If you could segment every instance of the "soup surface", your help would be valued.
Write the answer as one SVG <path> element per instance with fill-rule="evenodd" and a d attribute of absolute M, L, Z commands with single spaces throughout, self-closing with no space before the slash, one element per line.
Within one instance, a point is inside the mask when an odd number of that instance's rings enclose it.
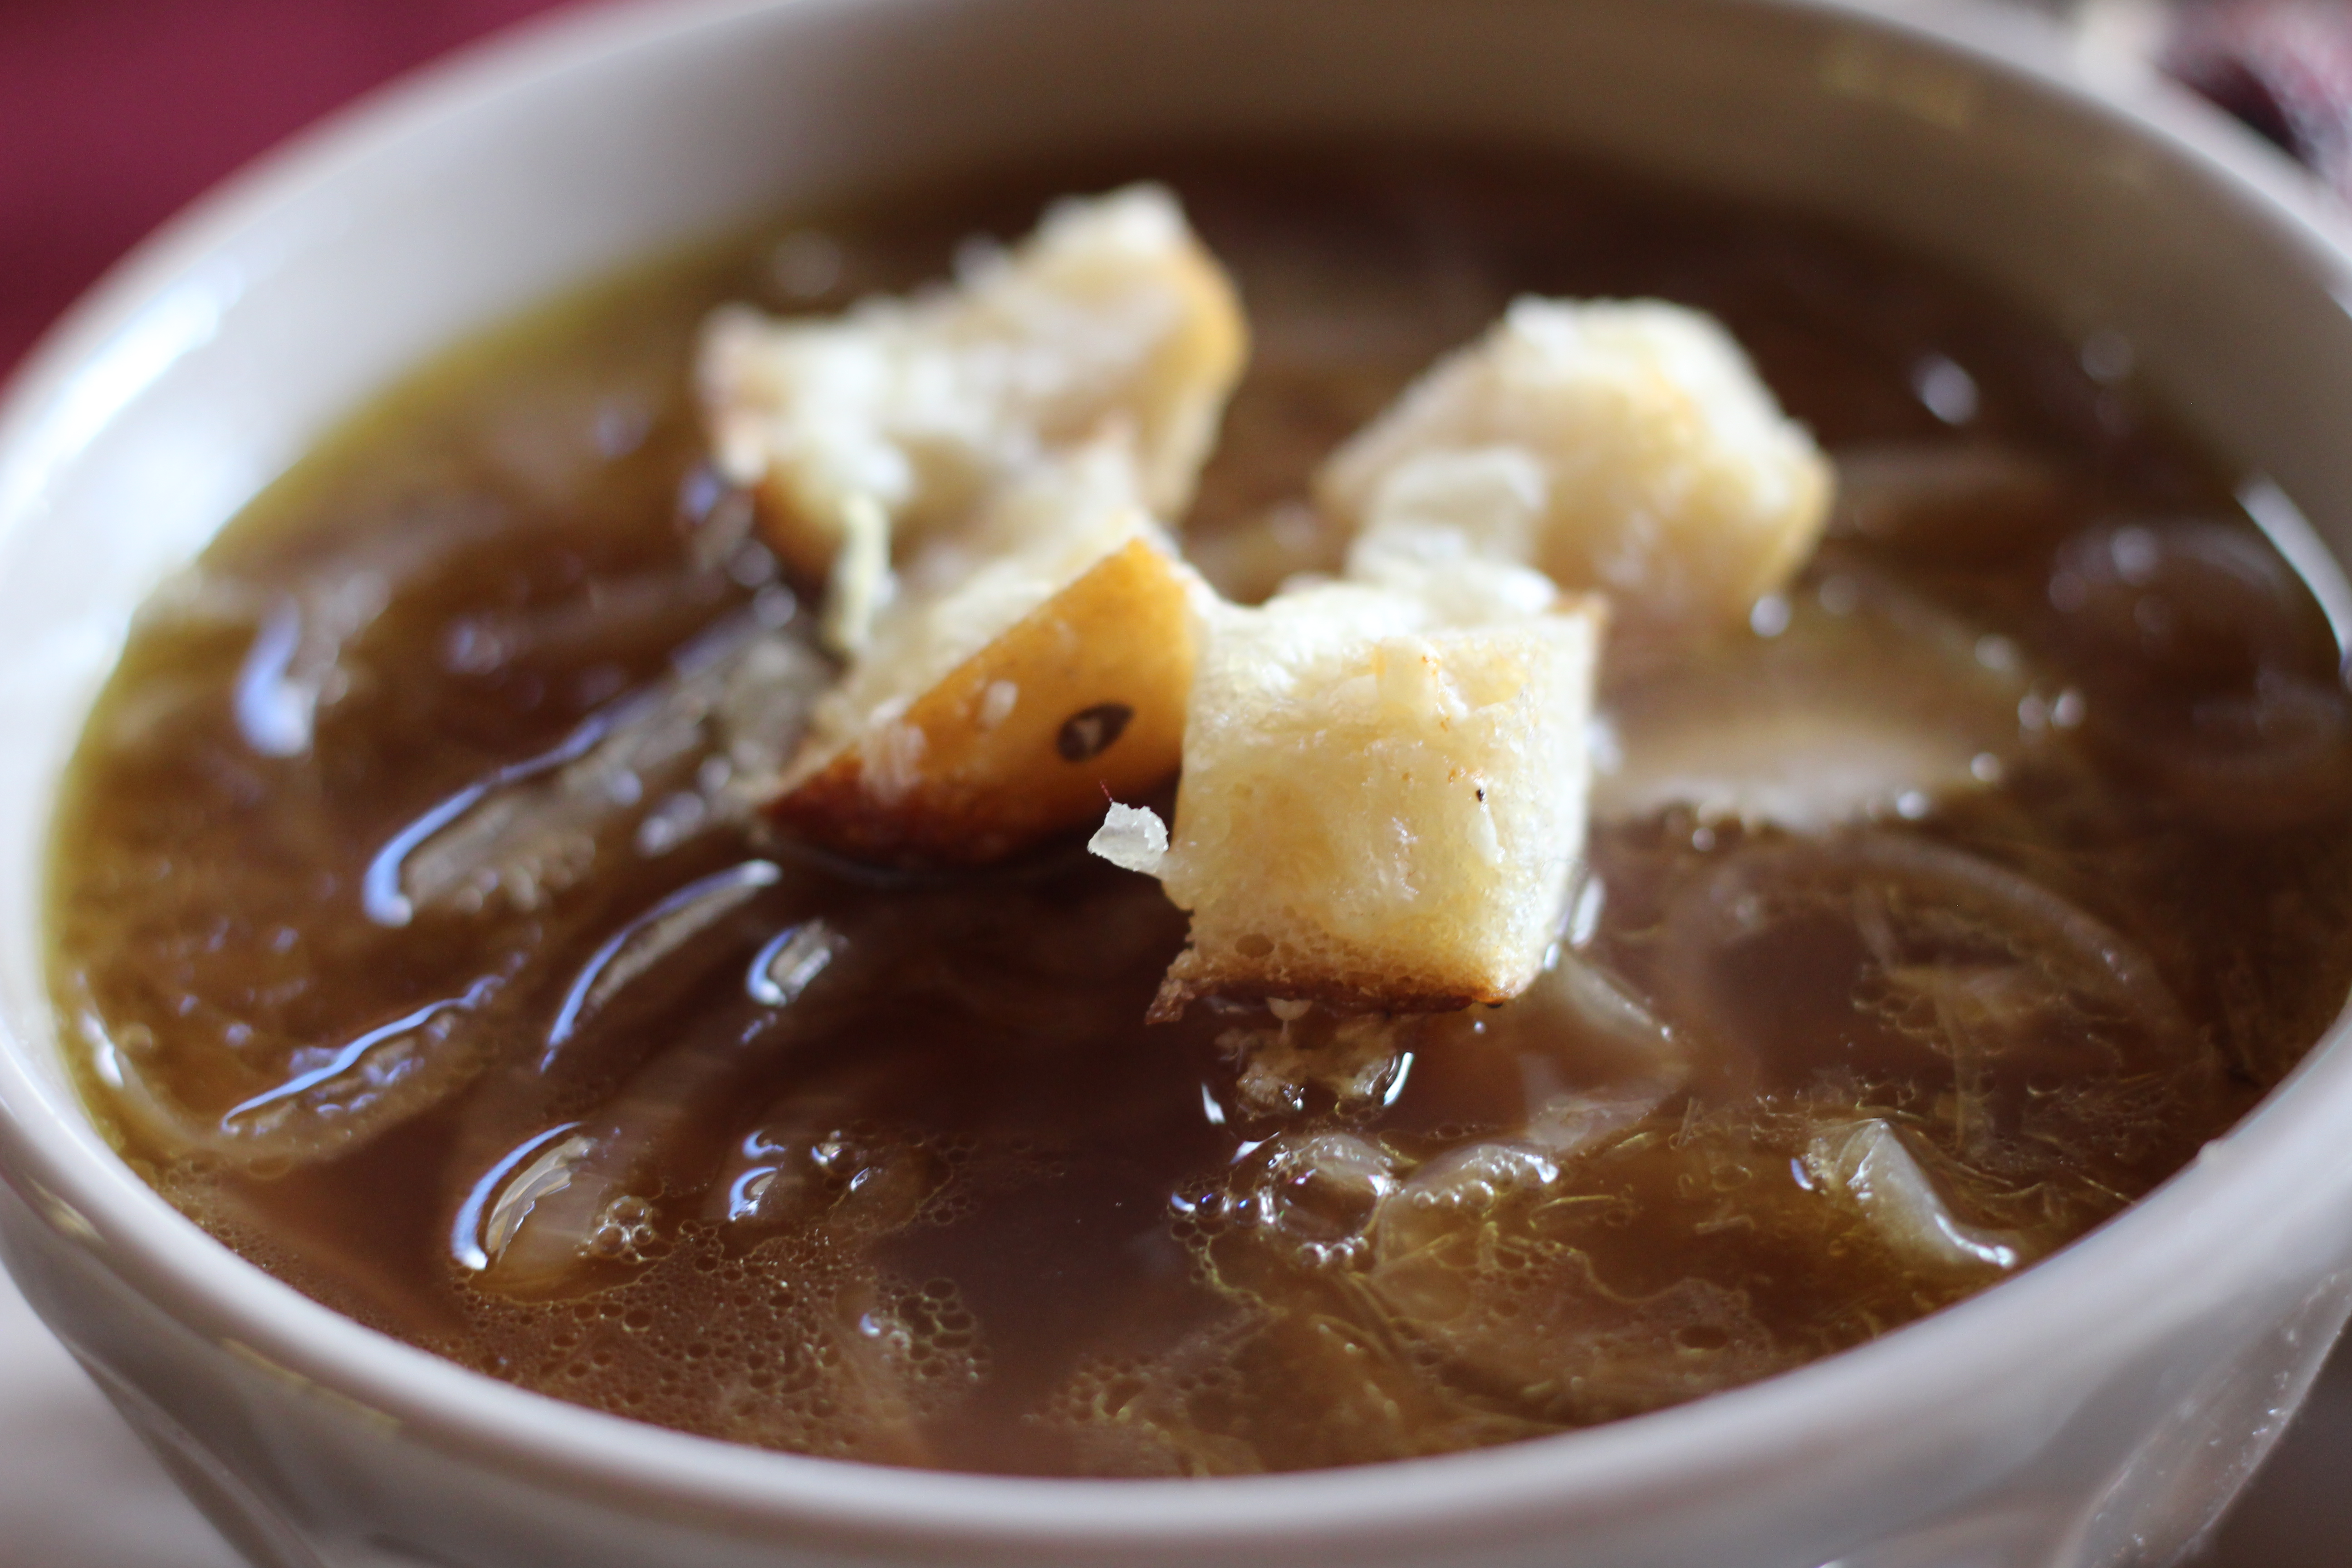
<path fill-rule="evenodd" d="M 1633 191 L 1586 169 L 1487 154 L 1251 151 L 1052 172 L 812 219 L 606 286 L 461 352 L 395 391 L 263 497 L 144 612 L 83 740 L 55 830 L 53 982 L 94 1102 L 141 1173 L 226 1244 L 342 1313 L 500 1378 L 594 1408 L 753 1444 L 898 1464 L 1050 1474 L 1208 1474 L 1329 1466 L 1459 1448 L 1607 1421 L 1745 1383 L 1869 1339 L 2025 1268 L 2158 1184 L 2282 1076 L 2335 1014 L 2351 977 L 2347 712 L 2328 626 L 2212 468 L 2142 414 L 2121 339 L 2059 343 L 1928 268 L 1790 218 Z M 743 784 L 826 673 L 789 584 L 704 470 L 686 378 L 696 322 L 725 299 L 815 311 L 939 276 L 967 236 L 1020 234 L 1046 198 L 1146 174 L 1168 180 L 1241 285 L 1257 342 L 1185 533 L 1194 561 L 1237 598 L 1337 562 L 1340 544 L 1300 501 L 1316 462 L 1517 294 L 1666 297 L 1719 315 L 1843 468 L 1846 499 L 1822 553 L 1734 644 L 1606 700 L 1624 767 L 1602 790 L 1574 921 L 1546 979 L 1506 1007 L 1400 1020 L 1199 1005 L 1174 1026 L 1141 1022 L 1185 923 L 1155 886 L 1061 844 L 992 871 L 926 878 L 840 864 L 759 827 Z M 1802 802 L 1846 764 L 1921 785 L 1820 823 Z M 1759 816 L 1689 779 L 1747 767 L 1799 805 Z"/>

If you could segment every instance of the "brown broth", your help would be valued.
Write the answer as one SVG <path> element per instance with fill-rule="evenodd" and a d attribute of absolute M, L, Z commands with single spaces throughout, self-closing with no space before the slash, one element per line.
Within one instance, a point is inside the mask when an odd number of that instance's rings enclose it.
<path fill-rule="evenodd" d="M 88 1095 L 141 1173 L 227 1245 L 341 1312 L 503 1379 L 596 1408 L 750 1443 L 894 1463 L 1031 1473 L 1214 1473 L 1346 1464 L 1488 1443 L 1634 1415 L 1832 1353 L 1951 1302 L 2074 1237 L 2160 1182 L 2284 1076 L 2352 982 L 2342 704 L 2332 642 L 2209 465 L 2057 343 L 1934 269 L 1804 221 L 1631 189 L 1591 171 L 1513 155 L 1256 150 L 1060 170 L 830 216 L 610 283 L 447 358 L 383 399 L 255 503 L 142 617 L 81 742 L 55 828 L 54 989 L 83 1047 Z M 1020 234 L 1047 197 L 1140 174 L 1167 177 L 1243 287 L 1258 342 L 1187 530 L 1195 558 L 1237 596 L 1335 560 L 1339 543 L 1297 502 L 1320 456 L 1517 293 L 1666 296 L 1717 313 L 1823 445 L 2000 443 L 2063 478 L 2037 501 L 1967 501 L 1945 528 L 1834 540 L 1790 595 L 1801 608 L 1900 602 L 2023 651 L 2032 741 L 1993 784 L 1816 840 L 1668 813 L 1595 831 L 1591 927 L 1537 993 L 1506 1008 L 1418 1020 L 1298 1020 L 1202 1007 L 1172 1027 L 1140 1021 L 1184 924 L 1154 887 L 1060 845 L 996 871 L 937 879 L 858 870 L 707 815 L 725 783 L 706 742 L 625 772 L 643 798 L 586 808 L 517 882 L 386 925 L 367 908 L 370 866 L 410 824 L 488 777 L 616 723 L 697 637 L 756 616 L 788 647 L 803 620 L 756 547 L 703 564 L 709 511 L 684 376 L 695 321 L 722 299 L 816 310 L 937 276 L 963 236 Z M 1824 1184 L 1873 1149 L 1875 1125 L 1930 1177 L 1978 1262 L 1905 1247 Z M 2148 544 L 2221 551 L 2251 596 L 2205 617 L 2137 562 Z M 542 1158 L 565 1161 L 487 1272 L 466 1256 Z M 1917 389 L 1935 355 L 1966 366 L 1976 406 L 1956 433 Z M 629 923 L 692 883 L 755 864 L 688 910 L 694 931 Z M 2190 532 L 2088 533 L 2113 520 L 2184 519 Z"/>

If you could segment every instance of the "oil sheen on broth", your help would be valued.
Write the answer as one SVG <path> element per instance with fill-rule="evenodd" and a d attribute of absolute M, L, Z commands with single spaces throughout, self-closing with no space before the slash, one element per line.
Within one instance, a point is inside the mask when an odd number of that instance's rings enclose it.
<path fill-rule="evenodd" d="M 607 285 L 456 354 L 385 398 L 268 493 L 143 613 L 82 742 L 55 831 L 53 983 L 95 1103 L 140 1173 L 225 1243 L 341 1312 L 500 1378 L 589 1406 L 742 1442 L 891 1463 L 1034 1473 L 1203 1474 L 1334 1466 L 1488 1444 L 1651 1411 L 1859 1343 L 2025 1268 L 2159 1183 L 2284 1074 L 2347 990 L 2347 713 L 2327 624 L 2211 469 L 2143 414 L 2121 341 L 2063 345 L 1899 256 L 1790 219 L 1630 191 L 1590 171 L 1484 154 L 1254 153 L 1066 171 L 830 216 Z M 755 831 L 740 788 L 764 760 L 724 741 L 787 721 L 825 669 L 774 563 L 707 479 L 684 380 L 696 321 L 722 299 L 816 310 L 939 275 L 965 236 L 1022 233 L 1045 199 L 1147 172 L 1169 180 L 1242 286 L 1258 342 L 1186 532 L 1203 571 L 1241 598 L 1339 555 L 1298 498 L 1318 458 L 1517 293 L 1671 298 L 1718 314 L 1841 464 L 1846 498 L 1821 555 L 1731 655 L 1605 703 L 1629 743 L 1674 716 L 1915 715 L 1963 751 L 1969 788 L 1901 792 L 1865 826 L 1796 834 L 1618 783 L 1558 967 L 1516 1004 L 1404 1021 L 1197 1006 L 1177 1026 L 1140 1022 L 1184 925 L 1154 886 L 1059 845 L 992 871 L 929 878 L 847 866 Z"/>

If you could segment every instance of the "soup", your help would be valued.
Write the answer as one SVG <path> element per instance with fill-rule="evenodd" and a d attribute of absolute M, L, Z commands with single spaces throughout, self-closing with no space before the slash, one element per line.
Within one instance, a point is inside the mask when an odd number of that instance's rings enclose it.
<path fill-rule="evenodd" d="M 2063 344 L 1904 256 L 1787 216 L 1631 188 L 1595 170 L 1489 153 L 1251 151 L 1046 171 L 813 216 L 607 284 L 459 351 L 391 393 L 265 494 L 141 615 L 63 790 L 51 883 L 53 985 L 91 1102 L 136 1170 L 225 1244 L 341 1313 L 496 1377 L 600 1410 L 751 1444 L 877 1462 L 1035 1474 L 1227 1474 L 1379 1461 L 1589 1426 L 1739 1384 L 1862 1342 L 2024 1268 L 2162 1182 L 2288 1071 L 2347 994 L 2351 731 L 2329 625 L 2215 468 L 2139 405 L 2123 340 Z M 864 865 L 769 826 L 756 809 L 768 752 L 830 679 L 807 580 L 792 581 L 708 467 L 687 380 L 697 323 L 722 300 L 819 311 L 938 276 L 969 235 L 1021 233 L 1048 198 L 1145 173 L 1167 181 L 1238 281 L 1257 343 L 1183 529 L 1190 558 L 1236 600 L 1337 564 L 1346 542 L 1302 500 L 1316 464 L 1517 294 L 1666 297 L 1718 316 L 1839 463 L 1844 493 L 1829 541 L 1738 637 L 1662 674 L 1603 689 L 1611 742 L 1573 914 L 1542 979 L 1504 1005 L 1395 1016 L 1216 999 L 1144 1023 L 1185 924 L 1157 888 L 1058 840 L 982 870 Z"/>

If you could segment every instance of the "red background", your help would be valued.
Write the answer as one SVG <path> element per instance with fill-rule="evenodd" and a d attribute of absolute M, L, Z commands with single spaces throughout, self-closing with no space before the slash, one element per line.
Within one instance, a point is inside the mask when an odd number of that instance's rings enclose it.
<path fill-rule="evenodd" d="M 0 0 L 0 373 L 5 373 L 66 305 L 137 240 L 216 181 L 321 114 L 417 63 L 551 5 L 552 0 Z"/>
<path fill-rule="evenodd" d="M 385 79 L 481 35 L 556 5 L 562 0 L 0 0 L 0 374 L 5 374 L 58 312 L 138 239 L 222 177 L 318 117 Z M 2352 0 L 2210 0 L 2186 12 L 2196 24 L 2173 49 L 2175 68 L 2334 176 L 2339 191 L 2352 197 Z"/>

